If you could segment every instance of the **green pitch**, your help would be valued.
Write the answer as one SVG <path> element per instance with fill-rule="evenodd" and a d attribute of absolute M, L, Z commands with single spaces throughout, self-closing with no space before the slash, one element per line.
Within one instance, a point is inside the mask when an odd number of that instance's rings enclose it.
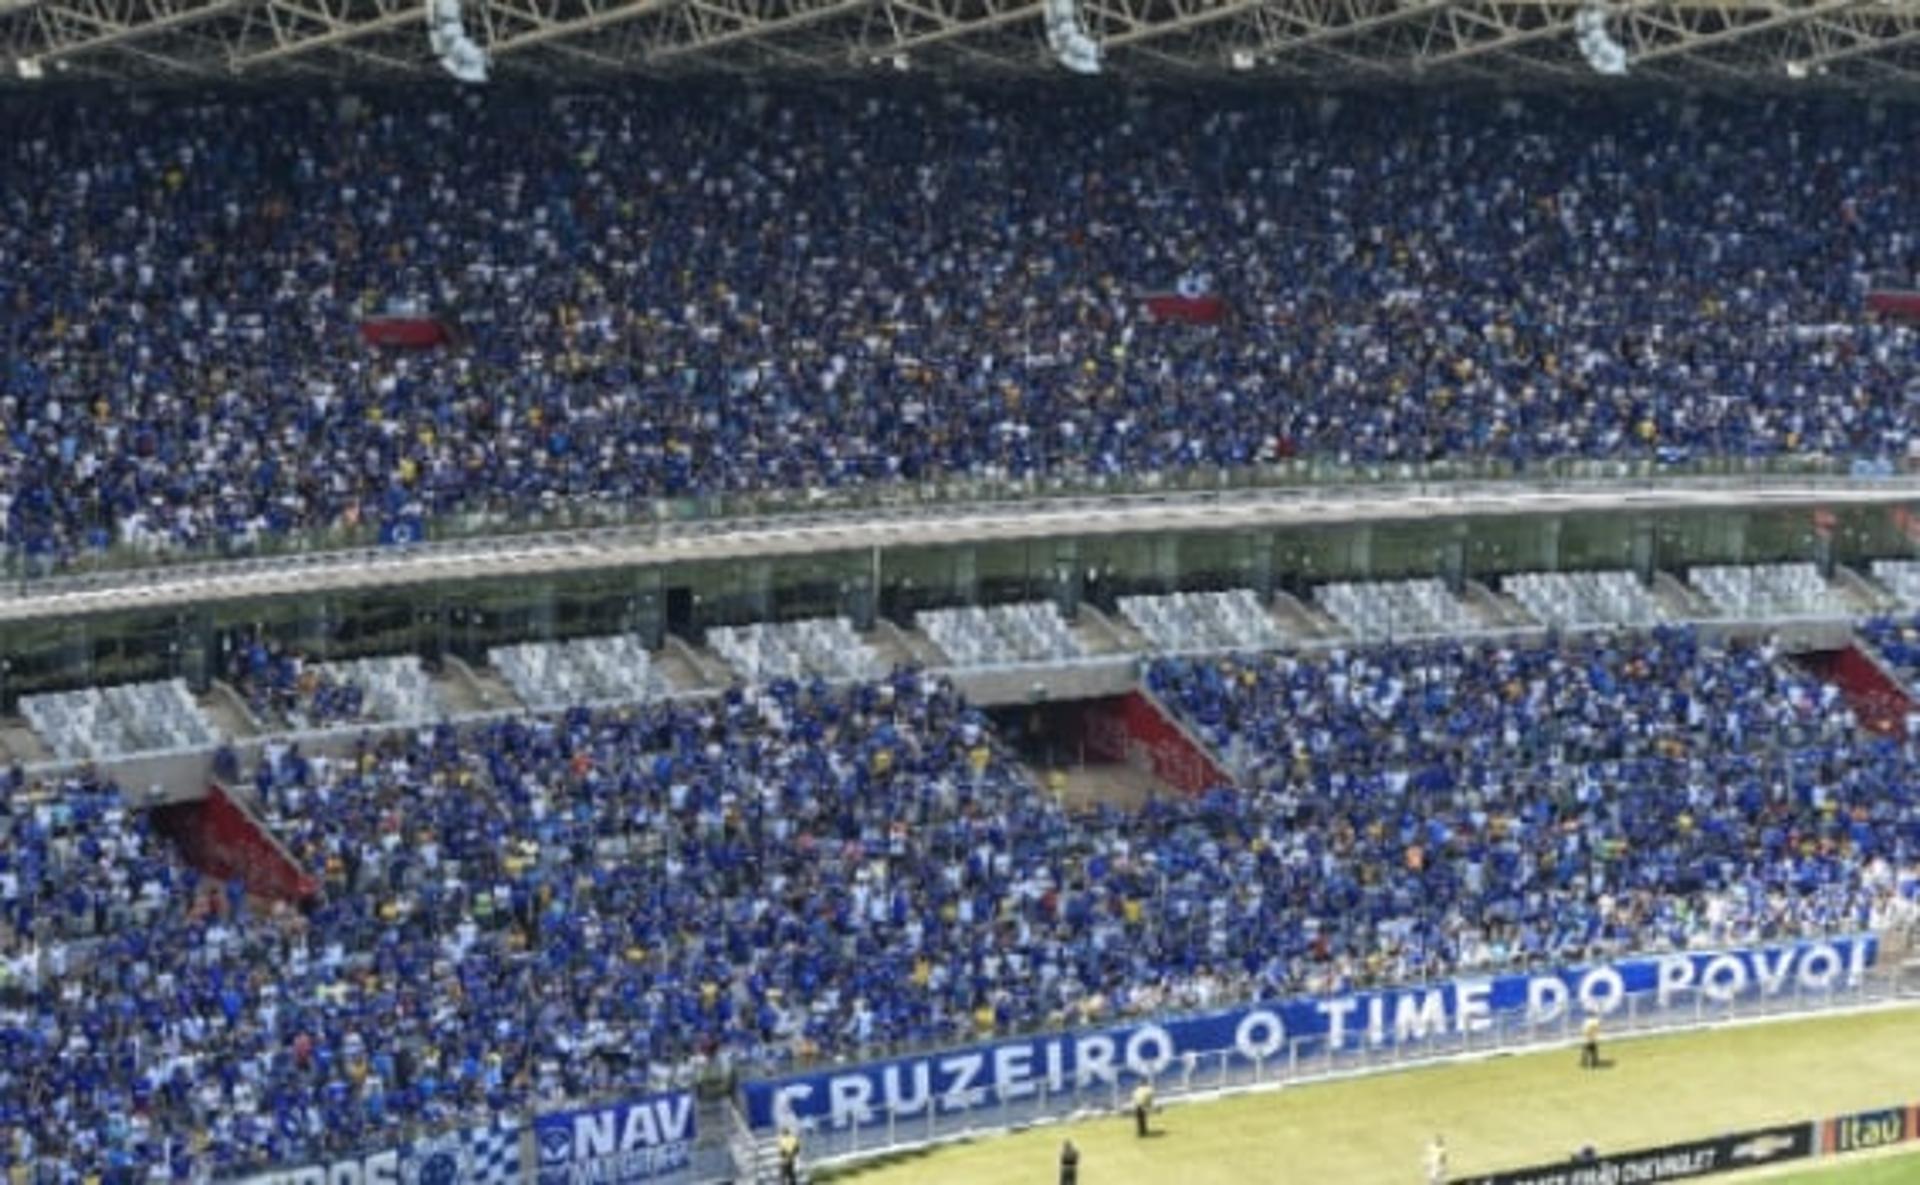
<path fill-rule="evenodd" d="M 1920 1180 L 1920 1153 L 1908 1151 L 1891 1158 L 1871 1156 L 1846 1158 L 1831 1161 L 1826 1168 L 1809 1169 L 1784 1175 L 1777 1173 L 1767 1177 L 1760 1173 L 1746 1174 L 1719 1179 L 1727 1185 L 1756 1185 L 1763 1179 L 1770 1185 L 1911 1185 Z"/>
<path fill-rule="evenodd" d="M 1743 1129 L 1920 1100 L 1920 1011 L 1900 1010 L 1603 1044 L 1611 1068 L 1582 1072 L 1574 1050 L 1436 1067 L 1170 1107 L 1156 1117 L 1157 1138 L 1137 1140 L 1129 1117 L 1117 1116 L 974 1141 L 846 1170 L 835 1178 L 842 1185 L 1051 1185 L 1057 1178 L 1057 1151 L 1069 1136 L 1081 1149 L 1080 1185 L 1402 1185 L 1424 1181 L 1421 1154 L 1435 1132 L 1445 1135 L 1455 1177 L 1560 1159 L 1587 1142 L 1604 1151 L 1654 1146 Z M 1862 1172 L 1890 1166 L 1893 1176 L 1811 1177 L 1805 1185 L 1911 1185 L 1920 1180 L 1920 1163 L 1909 1159 L 1856 1165 Z"/>

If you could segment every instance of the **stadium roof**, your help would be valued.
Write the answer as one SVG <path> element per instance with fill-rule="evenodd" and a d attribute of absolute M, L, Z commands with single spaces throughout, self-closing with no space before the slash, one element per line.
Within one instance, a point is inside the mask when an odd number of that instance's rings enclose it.
<path fill-rule="evenodd" d="M 585 81 L 597 75 L 788 74 L 844 77 L 898 72 L 1006 76 L 1060 73 L 1044 44 L 1044 0 L 465 0 L 466 28 L 492 55 L 496 80 Z M 1125 78 L 1236 78 L 1341 85 L 1420 81 L 1562 84 L 1598 81 L 1578 47 L 1573 21 L 1587 3 L 1565 0 L 1081 0 L 1085 22 L 1105 47 L 1107 73 Z M 422 0 L 0 0 L 0 85 L 72 81 L 204 82 L 435 77 Z M 1920 96 L 1920 0 L 1628 0 L 1611 5 L 1610 32 L 1631 56 L 1631 78 L 1689 85 L 1842 86 L 1878 94 Z"/>

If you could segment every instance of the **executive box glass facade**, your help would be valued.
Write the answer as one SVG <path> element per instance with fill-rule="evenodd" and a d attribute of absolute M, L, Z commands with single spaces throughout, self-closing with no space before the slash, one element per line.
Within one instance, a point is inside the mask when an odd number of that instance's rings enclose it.
<path fill-rule="evenodd" d="M 1362 523 L 1239 531 L 1066 536 L 999 542 L 815 553 L 719 563 L 673 564 L 508 581 L 494 579 L 212 604 L 181 611 L 103 615 L 0 626 L 0 702 L 9 707 L 21 695 L 72 686 L 180 676 L 199 687 L 221 674 L 232 652 L 253 635 L 280 639 L 324 660 L 400 652 L 484 662 L 488 648 L 514 642 L 636 631 L 657 648 L 670 633 L 697 643 L 709 626 L 843 614 L 863 628 L 881 617 L 909 626 L 917 609 L 1051 597 L 1071 613 L 1084 600 L 1107 609 L 1123 595 L 1241 587 L 1306 596 L 1323 582 L 1428 576 L 1490 582 L 1507 573 L 1531 570 L 1620 569 L 1681 574 L 1692 565 L 1802 561 L 1863 567 L 1874 559 L 1920 558 L 1920 506 L 1853 507 L 1507 516 Z"/>

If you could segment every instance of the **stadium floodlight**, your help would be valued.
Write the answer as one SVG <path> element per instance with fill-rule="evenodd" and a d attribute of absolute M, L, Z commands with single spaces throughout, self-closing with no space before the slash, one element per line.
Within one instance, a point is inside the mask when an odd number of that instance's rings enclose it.
<path fill-rule="evenodd" d="M 1620 76 L 1628 73 L 1628 52 L 1625 46 L 1613 37 L 1608 28 L 1609 12 L 1604 6 L 1596 4 L 1582 9 L 1575 17 L 1574 25 L 1579 49 L 1591 68 L 1598 73 L 1610 76 Z"/>
<path fill-rule="evenodd" d="M 1103 48 L 1091 35 L 1087 28 L 1077 0 L 1045 0 L 1046 39 L 1059 64 L 1076 73 L 1088 75 L 1100 74 L 1102 68 Z"/>
<path fill-rule="evenodd" d="M 428 0 L 427 11 L 430 45 L 443 68 L 455 78 L 465 82 L 480 83 L 487 81 L 489 65 L 487 54 L 466 32 L 461 12 L 461 0 Z"/>
<path fill-rule="evenodd" d="M 15 62 L 17 74 L 21 79 L 29 81 L 36 81 L 44 78 L 44 66 L 37 57 L 22 57 Z"/>

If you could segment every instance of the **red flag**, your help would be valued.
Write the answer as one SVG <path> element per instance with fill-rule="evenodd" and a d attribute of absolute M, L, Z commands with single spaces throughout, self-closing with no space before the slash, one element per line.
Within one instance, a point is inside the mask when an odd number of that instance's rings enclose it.
<path fill-rule="evenodd" d="M 1190 274 L 1181 278 L 1174 291 L 1148 292 L 1141 299 L 1149 317 L 1155 321 L 1200 325 L 1215 325 L 1225 320 L 1230 310 L 1226 301 L 1213 291 L 1209 277 L 1197 274 Z"/>
<path fill-rule="evenodd" d="M 1865 300 L 1867 309 L 1891 320 L 1898 320 L 1910 323 L 1920 323 L 1920 291 L 1874 290 L 1867 293 Z"/>
<path fill-rule="evenodd" d="M 1226 302 L 1218 296 L 1185 297 L 1174 293 L 1148 294 L 1144 299 L 1144 306 L 1149 316 L 1156 321 L 1203 325 L 1217 324 L 1225 320 L 1228 310 Z"/>
<path fill-rule="evenodd" d="M 425 316 L 385 315 L 365 318 L 360 322 L 359 329 L 364 340 L 373 345 L 413 349 L 424 349 L 445 344 L 452 337 L 448 323 L 436 318 Z"/>

